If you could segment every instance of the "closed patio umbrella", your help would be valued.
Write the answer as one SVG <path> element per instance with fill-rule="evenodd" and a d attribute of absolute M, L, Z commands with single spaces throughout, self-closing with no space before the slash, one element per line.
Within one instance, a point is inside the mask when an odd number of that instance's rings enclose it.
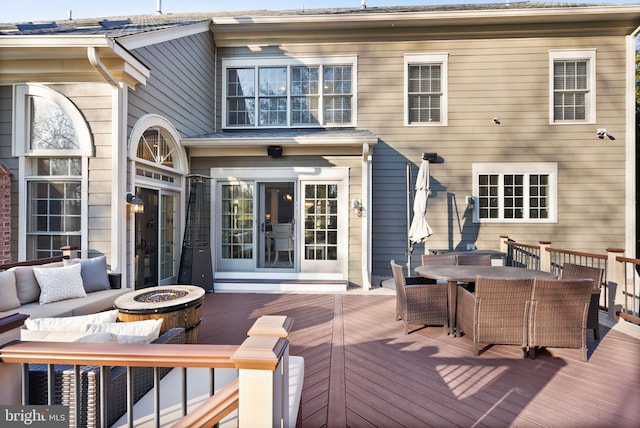
<path fill-rule="evenodd" d="M 413 208 L 414 215 L 409 230 L 408 237 L 410 242 L 409 257 L 409 270 L 410 268 L 410 258 L 413 247 L 416 243 L 424 242 L 433 232 L 426 219 L 427 204 L 427 200 L 431 192 L 429 183 L 430 175 L 429 169 L 430 165 L 429 160 L 422 160 L 418 173 L 416 181 Z"/>

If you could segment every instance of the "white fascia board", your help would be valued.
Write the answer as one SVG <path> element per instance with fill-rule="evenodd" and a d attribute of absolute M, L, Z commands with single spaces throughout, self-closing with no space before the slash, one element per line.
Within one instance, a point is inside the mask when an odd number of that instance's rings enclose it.
<path fill-rule="evenodd" d="M 361 146 L 365 144 L 372 146 L 376 144 L 378 140 L 376 136 L 363 137 L 361 136 L 351 136 L 324 138 L 301 136 L 290 138 L 277 137 L 237 138 L 189 138 L 181 140 L 181 144 L 186 147 L 200 148 L 249 147 L 264 147 L 275 144 L 286 146 L 292 145 L 307 146 L 314 146 L 318 145 L 327 146 Z"/>
<path fill-rule="evenodd" d="M 28 48 L 51 47 L 79 47 L 83 48 L 92 47 L 110 47 L 110 41 L 105 36 L 101 35 L 80 36 L 76 35 L 9 35 L 0 37 L 0 47 L 12 48 L 21 47 Z"/>
<path fill-rule="evenodd" d="M 132 50 L 144 47 L 201 33 L 211 31 L 211 21 L 206 21 L 194 24 L 146 32 L 128 36 L 122 36 L 117 39 L 120 44 L 128 50 Z"/>
<path fill-rule="evenodd" d="M 585 7 L 531 8 L 434 11 L 408 13 L 404 12 L 397 12 L 369 14 L 353 13 L 326 15 L 314 15 L 312 11 L 305 15 L 283 16 L 264 16 L 216 17 L 212 19 L 214 34 L 223 27 L 230 26 L 247 25 L 254 27 L 261 25 L 279 24 L 306 25 L 313 23 L 324 24 L 334 22 L 342 25 L 346 22 L 350 22 L 356 27 L 369 27 L 373 23 L 377 22 L 385 25 L 392 21 L 397 26 L 414 25 L 419 21 L 423 26 L 429 22 L 440 24 L 464 23 L 473 20 L 482 21 L 483 24 L 514 23 L 536 21 L 550 22 L 561 21 L 565 22 L 570 21 L 576 22 L 601 18 L 629 20 L 630 14 L 640 14 L 640 9 L 639 5 L 605 5 L 607 6 Z"/>
<path fill-rule="evenodd" d="M 131 76 L 137 81 L 143 84 L 146 84 L 146 79 L 148 79 L 150 75 L 150 71 L 148 67 L 141 62 L 124 47 L 118 41 L 109 39 L 109 46 L 114 53 L 124 61 L 124 69 L 127 74 Z"/>

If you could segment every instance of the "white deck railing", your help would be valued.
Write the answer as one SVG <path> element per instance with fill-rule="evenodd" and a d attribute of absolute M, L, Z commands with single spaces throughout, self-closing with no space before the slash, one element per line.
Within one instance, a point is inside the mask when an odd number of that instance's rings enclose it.
<path fill-rule="evenodd" d="M 77 379 L 81 365 L 99 366 L 152 367 L 157 368 L 168 367 L 187 368 L 214 369 L 233 368 L 238 370 L 238 378 L 215 394 L 212 386 L 211 398 L 190 409 L 186 403 L 189 386 L 183 382 L 182 416 L 175 426 L 213 425 L 233 411 L 237 411 L 237 427 L 249 427 L 295 426 L 300 395 L 299 391 L 289 391 L 290 385 L 301 390 L 302 384 L 303 368 L 297 367 L 296 371 L 298 378 L 292 383 L 289 372 L 289 347 L 288 336 L 292 323 L 292 319 L 284 316 L 266 316 L 259 318 L 248 333 L 248 338 L 240 345 L 152 344 L 143 345 L 131 344 L 119 344 L 40 342 L 19 342 L 7 345 L 0 350 L 0 358 L 4 364 L 23 364 L 23 373 L 28 376 L 27 364 L 32 363 L 74 365 Z M 163 390 L 159 376 L 155 376 L 154 426 L 167 425 L 161 421 L 160 396 Z M 134 416 L 135 412 L 131 397 L 127 425 L 135 428 Z M 80 400 L 71 400 L 74 406 L 70 414 L 79 414 Z M 28 405 L 28 394 L 23 392 L 23 404 Z M 76 398 L 80 393 L 79 386 L 73 386 Z M 96 424 L 106 427 L 105 421 L 92 421 Z M 29 379 L 23 379 L 23 391 L 26 385 Z M 127 389 L 131 389 L 129 378 Z"/>
<path fill-rule="evenodd" d="M 606 254 L 599 254 L 553 248 L 551 241 L 542 241 L 537 244 L 528 244 L 517 242 L 504 235 L 500 235 L 500 250 L 506 254 L 505 265 L 519 266 L 542 270 L 560 275 L 565 263 L 571 263 L 601 268 L 604 270 L 603 291 L 600 302 L 600 308 L 606 310 L 610 319 L 614 320 L 619 316 L 636 324 L 640 324 L 640 280 L 638 274 L 640 259 L 628 258 L 624 256 L 624 250 L 616 248 L 606 248 Z"/>

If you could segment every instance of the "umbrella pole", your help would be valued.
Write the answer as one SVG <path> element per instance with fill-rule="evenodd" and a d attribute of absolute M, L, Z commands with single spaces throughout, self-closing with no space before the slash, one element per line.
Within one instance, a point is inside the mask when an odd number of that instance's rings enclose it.
<path fill-rule="evenodd" d="M 408 275 L 411 271 L 411 257 L 413 249 L 411 240 L 410 240 L 409 236 L 411 221 L 410 214 L 412 209 L 411 206 L 411 188 L 412 190 L 411 181 L 411 164 L 409 161 L 406 165 L 406 198 L 407 230 L 406 237 L 407 235 L 407 263 Z"/>

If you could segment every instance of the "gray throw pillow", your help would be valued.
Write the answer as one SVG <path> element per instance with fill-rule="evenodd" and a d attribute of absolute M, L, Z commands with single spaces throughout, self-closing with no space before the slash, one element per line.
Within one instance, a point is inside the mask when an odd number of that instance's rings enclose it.
<path fill-rule="evenodd" d="M 77 259 L 64 260 L 65 267 L 66 266 L 80 263 L 81 267 L 81 275 L 84 289 L 87 293 L 97 291 L 111 289 L 107 272 L 106 255 L 100 256 L 88 259 Z"/>
<path fill-rule="evenodd" d="M 17 294 L 15 275 L 13 271 L 0 272 L 0 311 L 6 311 L 17 308 L 21 305 Z"/>
<path fill-rule="evenodd" d="M 20 266 L 9 269 L 14 271 L 15 276 L 17 295 L 21 305 L 37 301 L 39 300 L 40 292 L 40 288 L 33 272 L 33 267 L 27 266 Z"/>

